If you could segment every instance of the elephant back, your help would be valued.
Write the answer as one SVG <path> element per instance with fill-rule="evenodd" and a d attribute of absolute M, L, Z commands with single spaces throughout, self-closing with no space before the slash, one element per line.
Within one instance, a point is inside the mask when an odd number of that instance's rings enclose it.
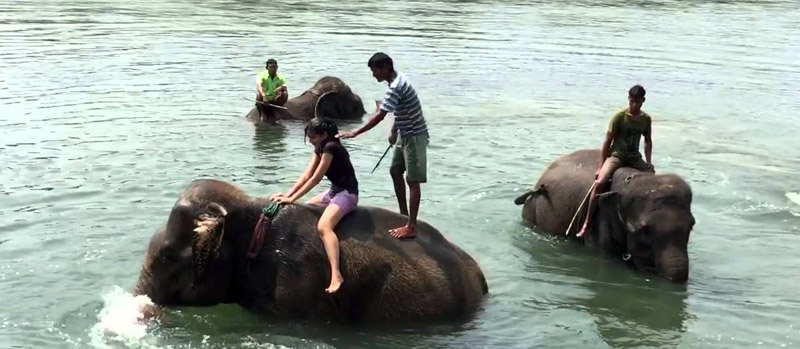
<path fill-rule="evenodd" d="M 563 235 L 569 225 L 572 218 L 586 195 L 594 180 L 594 174 L 599 164 L 601 153 L 597 150 L 581 150 L 572 153 L 560 156 L 552 162 L 539 178 L 534 188 L 542 188 L 535 194 L 530 196 L 524 203 L 522 215 L 525 222 L 547 233 Z"/>
<path fill-rule="evenodd" d="M 405 224 L 406 217 L 380 208 L 360 207 L 343 218 L 335 229 L 340 245 L 340 266 L 345 282 L 336 294 L 330 295 L 323 293 L 330 279 L 330 269 L 324 248 L 315 226 L 324 208 L 313 205 L 291 205 L 283 208 L 272 224 L 254 273 L 260 282 L 270 284 L 253 304 L 269 312 L 288 317 L 332 319 L 355 321 L 367 319 L 385 321 L 397 320 L 446 319 L 463 316 L 475 310 L 488 289 L 485 279 L 478 265 L 468 254 L 449 242 L 434 227 L 419 221 L 418 236 L 412 240 L 399 240 L 389 236 L 387 230 Z"/>

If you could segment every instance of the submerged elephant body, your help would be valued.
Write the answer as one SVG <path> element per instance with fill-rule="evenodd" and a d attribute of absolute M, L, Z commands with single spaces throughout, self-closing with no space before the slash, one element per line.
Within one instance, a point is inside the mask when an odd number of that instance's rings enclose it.
<path fill-rule="evenodd" d="M 622 168 L 614 172 L 610 189 L 605 193 L 598 195 L 598 202 L 590 235 L 584 238 L 585 242 L 620 257 L 637 269 L 657 272 L 674 281 L 684 282 L 688 279 L 689 263 L 687 249 L 690 233 L 695 222 L 691 210 L 692 192 L 688 184 L 675 174 L 656 175 L 642 172 L 629 168 Z M 563 236 L 567 230 L 573 217 L 592 184 L 600 161 L 600 150 L 582 150 L 557 158 L 540 177 L 534 189 L 519 197 L 515 203 L 524 205 L 522 209 L 522 219 L 528 224 L 546 233 Z M 573 239 L 585 216 L 586 208 L 585 204 L 569 233 Z"/>
<path fill-rule="evenodd" d="M 455 319 L 469 314 L 476 310 L 488 288 L 478 264 L 458 247 L 449 243 L 436 229 L 422 222 L 418 238 L 410 241 L 397 240 L 385 233 L 388 229 L 404 222 L 403 216 L 379 208 L 361 207 L 344 218 L 335 228 L 340 241 L 341 270 L 345 281 L 340 290 L 332 295 L 323 292 L 329 281 L 330 271 L 324 249 L 316 230 L 317 221 L 322 211 L 322 207 L 301 205 L 284 206 L 272 222 L 257 256 L 249 259 L 247 253 L 261 210 L 268 203 L 263 199 L 252 199 L 236 187 L 220 181 L 200 180 L 194 182 L 178 199 L 165 226 L 152 237 L 134 294 L 147 294 L 157 305 L 212 305 L 220 303 L 237 303 L 256 312 L 284 318 L 331 320 L 348 322 L 363 321 L 393 322 L 398 321 Z"/>
<path fill-rule="evenodd" d="M 333 119 L 344 119 L 348 120 L 361 119 L 366 112 L 361 98 L 355 93 L 341 79 L 330 76 L 325 76 L 316 82 L 314 86 L 301 94 L 288 100 L 284 106 L 287 109 L 271 109 L 273 116 L 277 119 L 288 119 L 309 120 L 315 117 L 323 117 Z M 259 120 L 259 113 L 256 107 L 253 107 L 247 117 L 252 119 Z"/>

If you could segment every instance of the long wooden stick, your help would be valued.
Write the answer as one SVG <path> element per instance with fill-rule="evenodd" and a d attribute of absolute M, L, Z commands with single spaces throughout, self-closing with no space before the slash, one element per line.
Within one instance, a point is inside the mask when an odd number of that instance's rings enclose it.
<path fill-rule="evenodd" d="M 287 110 L 287 108 L 285 107 L 269 103 L 267 103 L 242 97 L 243 99 L 260 104 L 267 106 L 272 107 L 279 109 Z"/>
<path fill-rule="evenodd" d="M 374 172 L 378 167 L 381 162 L 393 145 L 394 144 L 390 144 L 387 148 L 378 162 L 372 170 L 371 173 L 375 173 Z"/>
<path fill-rule="evenodd" d="M 592 185 L 581 202 L 572 219 L 565 233 L 566 236 L 568 236 L 571 229 L 576 219 L 581 211 L 583 207 L 583 206 L 596 186 L 597 185 L 597 181 L 593 181 Z"/>

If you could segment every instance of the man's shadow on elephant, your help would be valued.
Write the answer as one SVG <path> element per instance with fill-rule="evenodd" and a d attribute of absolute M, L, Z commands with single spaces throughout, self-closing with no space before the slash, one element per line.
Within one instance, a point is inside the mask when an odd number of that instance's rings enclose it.
<path fill-rule="evenodd" d="M 560 274 L 564 277 L 582 279 L 575 285 L 583 286 L 587 292 L 579 292 L 580 296 L 573 297 L 564 301 L 565 305 L 586 313 L 591 316 L 596 326 L 598 336 L 612 347 L 674 347 L 679 345 L 682 336 L 686 329 L 685 322 L 691 317 L 687 312 L 687 298 L 686 285 L 673 283 L 656 275 L 642 274 L 612 259 L 601 251 L 588 249 L 580 245 L 535 233 L 525 229 L 525 236 L 517 238 L 519 247 L 531 255 L 531 268 L 539 270 L 541 265 L 549 265 L 547 272 Z M 542 246 L 541 238 L 552 241 L 548 246 Z"/>

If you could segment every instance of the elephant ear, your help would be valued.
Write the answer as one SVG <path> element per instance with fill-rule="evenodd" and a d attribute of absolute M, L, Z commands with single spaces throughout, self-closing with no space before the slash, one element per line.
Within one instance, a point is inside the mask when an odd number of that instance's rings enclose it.
<path fill-rule="evenodd" d="M 324 100 L 328 103 L 333 102 L 336 109 L 335 113 L 337 117 L 339 115 L 342 113 L 337 102 L 336 104 L 334 97 L 339 93 L 338 89 L 334 89 L 329 91 L 328 91 L 319 96 L 315 104 L 314 109 L 314 118 L 324 117 L 329 118 L 331 117 L 328 115 L 324 115 L 320 109 Z"/>
<path fill-rule="evenodd" d="M 205 272 L 206 261 L 210 257 L 218 257 L 219 251 L 224 235 L 225 218 L 228 214 L 226 208 L 216 203 L 212 202 L 206 204 L 202 212 L 196 216 L 194 220 L 194 233 L 192 239 L 192 249 L 196 281 L 201 279 Z"/>
<path fill-rule="evenodd" d="M 609 207 L 613 207 L 618 209 L 620 200 L 620 196 L 619 192 L 615 191 L 611 191 L 603 193 L 597 195 L 598 204 Z"/>
<path fill-rule="evenodd" d="M 625 223 L 625 220 L 622 215 L 620 208 L 621 195 L 615 191 L 611 191 L 603 193 L 597 195 L 598 207 L 598 212 L 602 212 L 606 219 L 610 227 L 610 231 L 617 240 L 623 239 L 623 237 L 620 233 Z"/>
<path fill-rule="evenodd" d="M 600 206 L 613 212 L 616 213 L 616 217 L 612 217 L 618 219 L 620 224 L 624 224 L 625 229 L 632 234 L 640 231 L 647 226 L 647 222 L 643 218 L 638 222 L 634 222 L 623 216 L 619 204 L 620 206 L 621 195 L 615 191 L 603 193 L 598 195 L 598 202 Z"/>

